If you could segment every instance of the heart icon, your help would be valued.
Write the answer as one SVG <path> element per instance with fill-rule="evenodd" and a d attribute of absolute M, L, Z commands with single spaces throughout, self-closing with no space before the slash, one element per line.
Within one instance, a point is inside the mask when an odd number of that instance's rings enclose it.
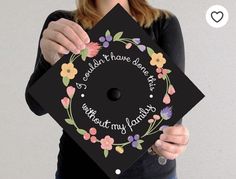
<path fill-rule="evenodd" d="M 215 12 L 217 11 L 213 11 L 211 14 L 211 18 L 217 23 L 218 23 L 223 19 L 224 15 L 225 14 L 221 11 Z"/>
<path fill-rule="evenodd" d="M 228 10 L 224 7 L 220 5 L 214 5 L 212 6 L 207 10 L 206 15 L 206 20 L 209 25 L 214 28 L 219 28 L 224 27 L 227 23 L 229 19 L 229 15 Z"/>

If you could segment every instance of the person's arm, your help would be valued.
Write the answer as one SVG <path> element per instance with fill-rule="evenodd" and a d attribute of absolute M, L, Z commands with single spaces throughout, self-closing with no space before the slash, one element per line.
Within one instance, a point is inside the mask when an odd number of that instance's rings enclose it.
<path fill-rule="evenodd" d="M 182 32 L 179 21 L 175 15 L 170 14 L 170 16 L 168 17 L 162 17 L 159 24 L 154 26 L 154 32 L 159 32 L 157 33 L 159 34 L 156 33 L 156 38 L 157 36 L 159 46 L 162 48 L 167 55 L 169 60 L 174 63 L 179 67 L 181 71 L 185 72 L 185 57 L 184 42 Z M 178 124 L 182 124 L 182 119 L 178 120 Z"/>
<path fill-rule="evenodd" d="M 29 93 L 28 91 L 31 86 L 48 70 L 51 66 L 44 58 L 41 51 L 40 45 L 40 39 L 41 41 L 43 31 L 48 27 L 48 25 L 51 21 L 55 21 L 61 18 L 67 18 L 69 17 L 66 17 L 66 13 L 64 11 L 55 11 L 48 16 L 43 26 L 40 36 L 38 45 L 38 49 L 35 66 L 34 65 L 34 70 L 27 85 L 25 92 L 25 98 L 28 105 L 32 112 L 33 112 L 37 115 L 42 115 L 46 114 L 46 112 L 34 99 Z"/>
<path fill-rule="evenodd" d="M 184 72 L 185 68 L 185 60 L 184 47 L 183 38 L 181 30 L 180 25 L 177 18 L 173 15 L 166 19 L 162 19 L 162 20 L 158 28 L 159 28 L 159 37 L 158 42 L 161 48 L 164 50 L 168 57 L 168 59 L 174 63 Z M 187 146 L 189 139 L 189 130 L 181 124 L 183 119 L 180 119 L 177 125 L 165 128 L 160 136 L 160 140 L 159 138 L 151 148 L 159 155 L 171 160 L 175 159 L 184 152 Z"/>
<path fill-rule="evenodd" d="M 185 57 L 184 42 L 182 32 L 179 21 L 178 21 L 177 17 L 171 14 L 170 16 L 165 19 L 163 19 L 161 24 L 159 28 L 158 42 L 160 46 L 168 56 L 170 61 L 174 63 L 184 72 L 185 70 Z"/>

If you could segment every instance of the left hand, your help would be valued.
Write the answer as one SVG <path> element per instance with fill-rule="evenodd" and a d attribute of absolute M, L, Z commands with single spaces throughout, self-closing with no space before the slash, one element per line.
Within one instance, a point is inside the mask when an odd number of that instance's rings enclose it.
<path fill-rule="evenodd" d="M 189 130 L 185 127 L 182 125 L 177 124 L 177 125 L 170 127 L 168 127 L 163 130 L 163 134 L 161 134 L 160 139 L 156 141 L 154 145 L 152 147 L 153 149 L 158 155 L 163 156 L 168 159 L 170 160 L 174 160 L 175 159 L 186 150 L 189 139 Z"/>

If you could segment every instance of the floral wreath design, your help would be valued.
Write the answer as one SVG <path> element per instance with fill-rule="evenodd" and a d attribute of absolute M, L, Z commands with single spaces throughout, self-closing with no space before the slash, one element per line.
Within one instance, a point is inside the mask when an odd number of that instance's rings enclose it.
<path fill-rule="evenodd" d="M 161 52 L 156 53 L 153 49 L 142 44 L 140 38 L 122 38 L 123 32 L 118 32 L 113 37 L 108 29 L 103 37 L 102 35 L 99 39 L 99 42 L 91 42 L 77 55 L 73 54 L 70 56 L 69 63 L 62 64 L 60 74 L 62 78 L 63 83 L 66 88 L 66 92 L 68 96 L 60 100 L 62 104 L 67 113 L 68 118 L 64 121 L 69 125 L 74 126 L 78 134 L 82 135 L 84 140 L 89 141 L 94 144 L 96 143 L 100 143 L 100 146 L 103 151 L 104 157 L 107 158 L 110 151 L 114 148 L 119 154 L 123 154 L 126 146 L 131 146 L 136 149 L 142 150 L 142 144 L 144 141 L 145 137 L 155 134 L 164 130 L 167 126 L 161 125 L 164 120 L 169 120 L 172 116 L 172 107 L 168 106 L 171 101 L 171 96 L 175 94 L 175 89 L 171 82 L 169 76 L 172 70 L 163 68 L 166 63 L 166 60 Z M 88 131 L 78 127 L 73 116 L 72 105 L 73 97 L 76 91 L 76 88 L 72 86 L 68 86 L 70 82 L 70 80 L 74 79 L 78 72 L 73 63 L 79 56 L 84 62 L 88 58 L 92 58 L 96 56 L 101 49 L 102 48 L 109 48 L 110 43 L 119 42 L 124 44 L 127 50 L 133 46 L 138 48 L 142 52 L 147 52 L 150 58 L 150 65 L 156 68 L 157 76 L 159 80 L 164 80 L 166 84 L 166 90 L 165 94 L 163 98 L 163 103 L 167 106 L 160 111 L 159 114 L 155 114 L 152 118 L 148 120 L 149 126 L 145 133 L 142 135 L 136 134 L 133 136 L 128 136 L 127 141 L 120 143 L 115 143 L 115 139 L 108 135 L 101 139 L 96 138 L 97 131 L 98 132 L 96 128 L 92 127 Z"/>

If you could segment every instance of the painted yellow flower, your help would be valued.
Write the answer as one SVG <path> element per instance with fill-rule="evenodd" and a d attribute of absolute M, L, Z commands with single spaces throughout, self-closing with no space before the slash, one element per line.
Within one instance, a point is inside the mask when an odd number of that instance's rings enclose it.
<path fill-rule="evenodd" d="M 71 80 L 71 79 L 75 79 L 74 78 L 77 73 L 78 72 L 76 68 L 74 68 L 74 64 L 72 63 L 67 63 L 69 64 L 64 63 L 61 67 L 62 70 L 60 74 L 62 77 L 66 77 Z"/>
<path fill-rule="evenodd" d="M 114 149 L 120 154 L 123 154 L 124 152 L 124 148 L 122 146 L 118 146 Z"/>
<path fill-rule="evenodd" d="M 150 65 L 151 64 L 153 66 L 157 66 L 157 68 L 162 68 L 165 63 L 166 63 L 166 59 L 164 58 L 162 53 L 153 53 L 151 57 Z"/>

